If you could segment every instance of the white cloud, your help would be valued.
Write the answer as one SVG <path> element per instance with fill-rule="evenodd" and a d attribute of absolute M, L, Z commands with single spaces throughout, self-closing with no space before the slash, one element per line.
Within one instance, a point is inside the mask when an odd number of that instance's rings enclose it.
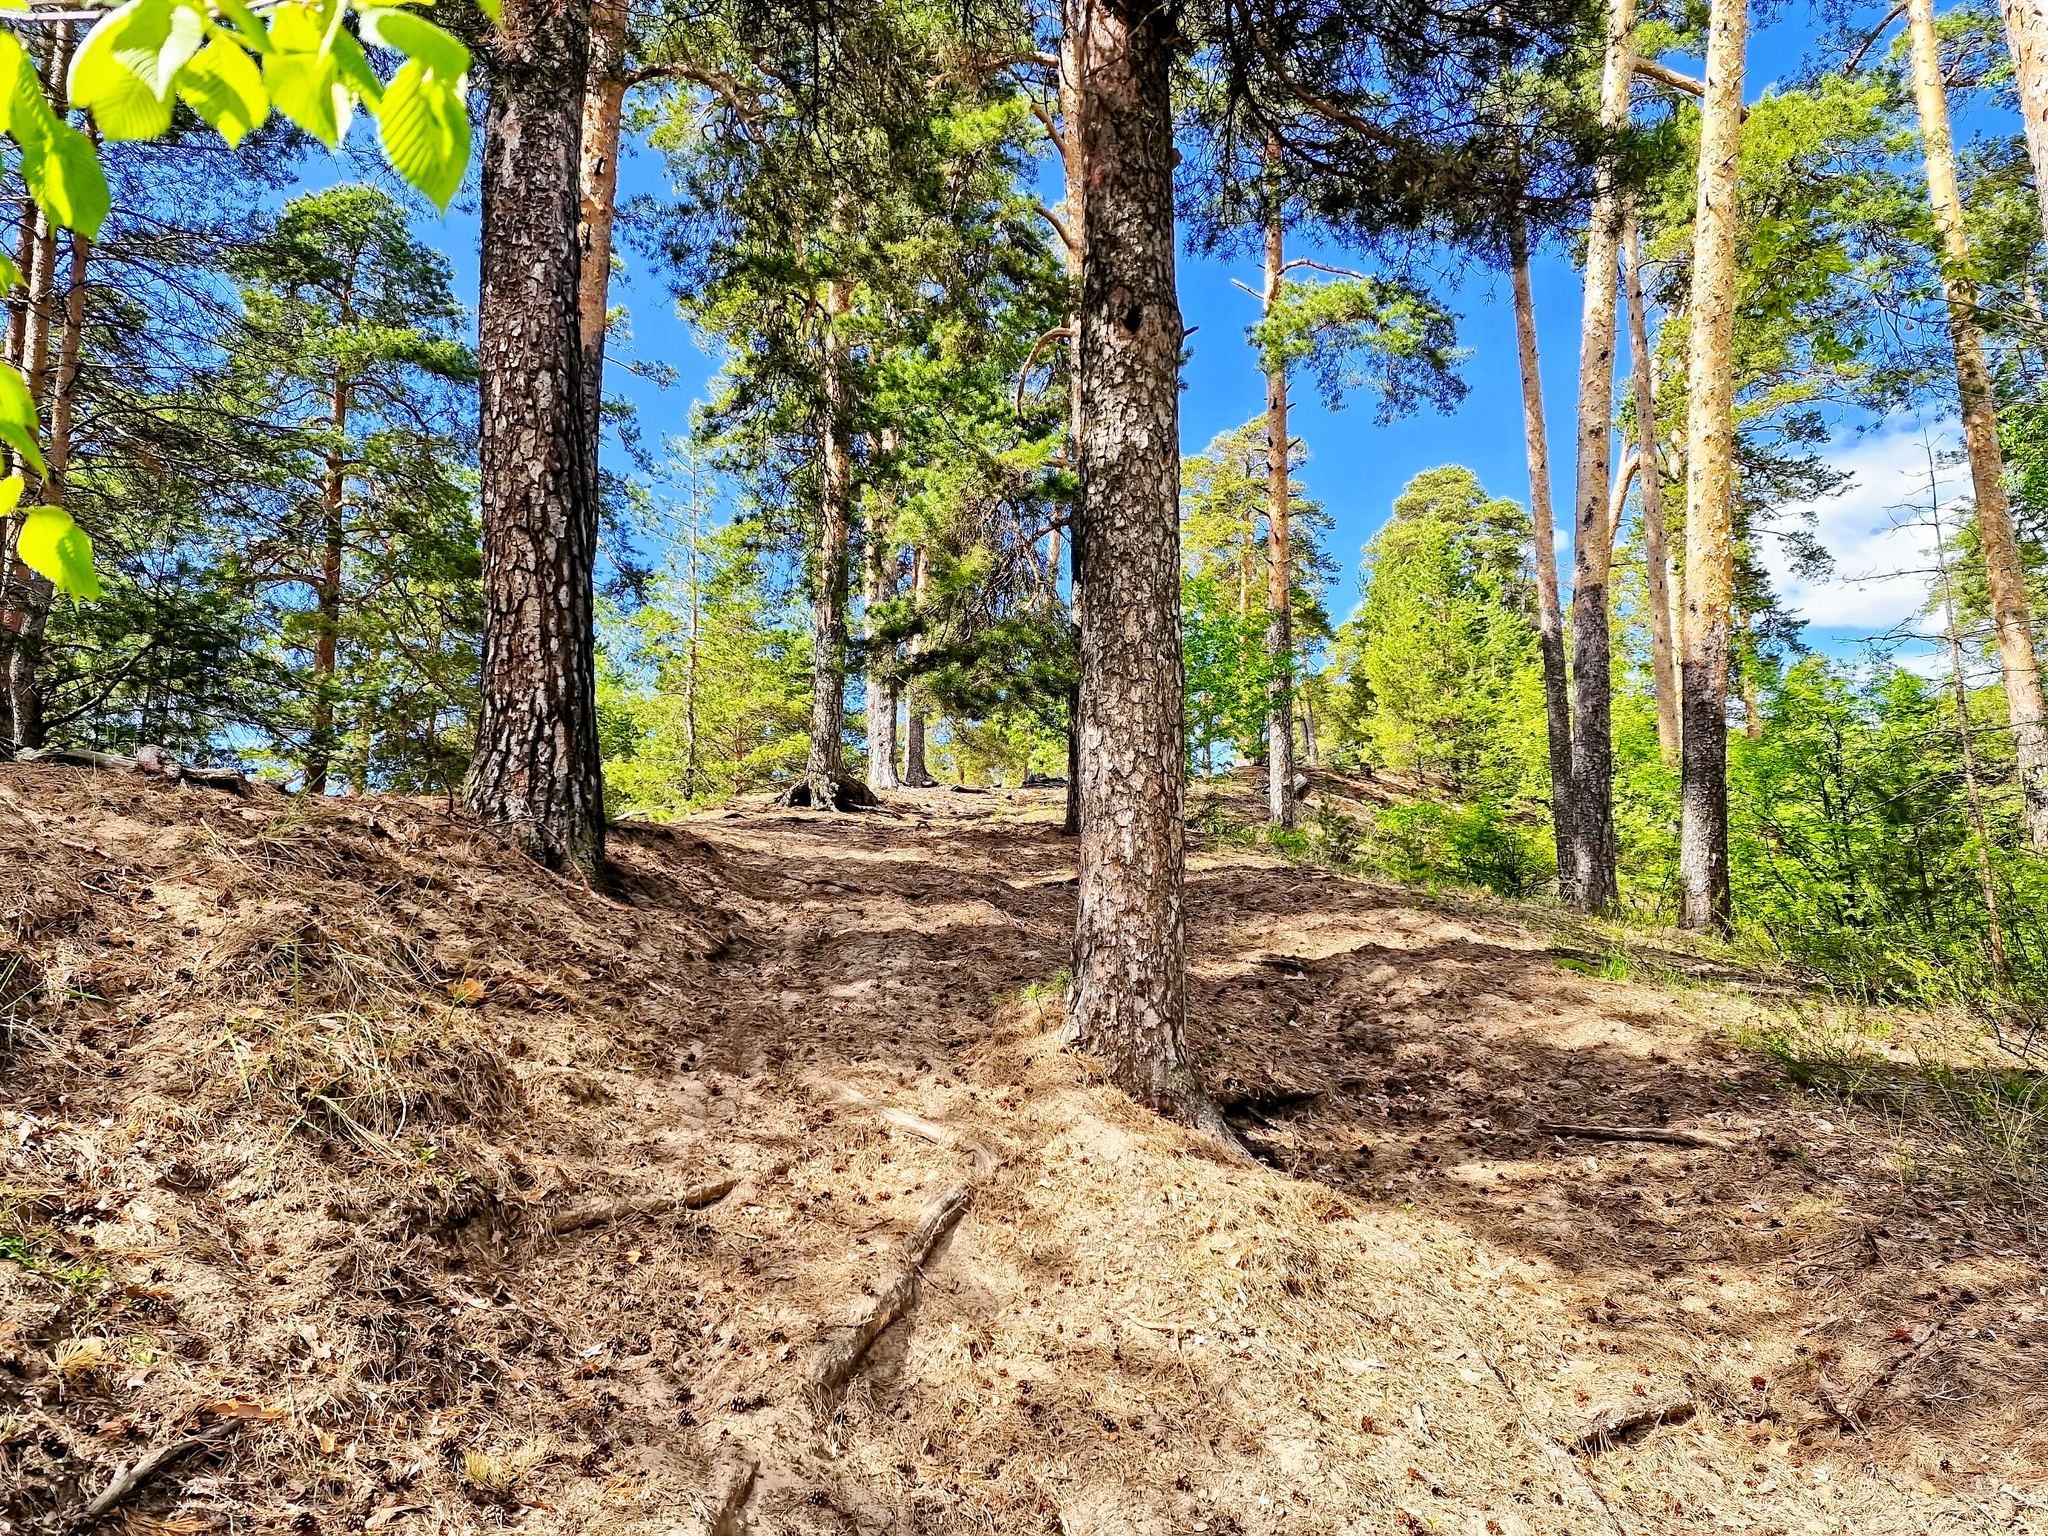
<path fill-rule="evenodd" d="M 1834 573 L 1820 580 L 1799 579 L 1778 540 L 1767 538 L 1760 553 L 1785 604 L 1815 626 L 1852 629 L 1875 635 L 1909 623 L 1919 611 L 1931 584 L 1932 534 L 1928 526 L 1930 457 L 1932 450 L 1934 484 L 1945 514 L 1970 493 L 1967 466 L 1940 462 L 1958 445 L 1952 424 L 1893 428 L 1837 443 L 1828 461 L 1853 478 L 1840 494 L 1811 504 L 1818 540 L 1834 557 Z M 1944 515 L 1945 532 L 1954 524 Z"/>

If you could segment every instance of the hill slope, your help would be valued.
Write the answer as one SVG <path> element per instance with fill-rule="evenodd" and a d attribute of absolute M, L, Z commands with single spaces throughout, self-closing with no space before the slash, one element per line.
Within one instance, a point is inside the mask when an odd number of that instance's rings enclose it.
<path fill-rule="evenodd" d="M 1273 1164 L 1237 1164 L 1125 1102 L 1060 1045 L 1057 988 L 1072 919 L 1072 843 L 1057 837 L 1057 793 L 900 795 L 882 815 L 828 818 L 752 804 L 667 828 L 619 827 L 615 897 L 542 873 L 469 824 L 421 802 L 251 800 L 51 766 L 0 766 L 0 1002 L 0 1530 L 53 1531 L 151 1450 L 183 1446 L 111 1506 L 138 1532 L 232 1530 L 857 1532 L 1920 1531 L 1985 1520 L 2041 1529 L 2048 1341 L 2034 1228 L 1973 1199 L 1902 1184 L 1885 1124 L 1789 1087 L 1724 1033 L 1756 1006 L 1735 986 L 1604 981 L 1561 966 L 1539 931 L 1500 915 L 1226 849 L 1197 855 L 1190 883 L 1192 1045 L 1199 1067 Z M 819 1390 L 820 1366 L 888 1296 L 908 1301 L 841 1389 Z M 1713 1147 L 1545 1135 L 1546 1122 L 1688 1129 Z M 914 1268 L 903 1247 L 925 1216 L 944 1231 Z"/>

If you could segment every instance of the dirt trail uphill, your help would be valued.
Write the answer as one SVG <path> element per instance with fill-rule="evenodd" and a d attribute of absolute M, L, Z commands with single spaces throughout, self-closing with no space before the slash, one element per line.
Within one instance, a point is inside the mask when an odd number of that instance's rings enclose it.
<path fill-rule="evenodd" d="M 829 818 L 754 803 L 665 827 L 618 827 L 613 894 L 545 873 L 430 803 L 238 797 L 41 764 L 0 771 L 0 1533 L 269 1531 L 716 1533 L 1904 1532 L 2048 1529 L 2048 1283 L 2026 1218 L 1902 1179 L 1883 1123 L 1785 1084 L 1729 1035 L 1759 1005 L 1737 985 L 1599 980 L 1507 915 L 1216 847 L 1191 869 L 1191 1046 L 1204 1077 L 1267 1161 L 1241 1163 L 1127 1103 L 1059 1042 L 1075 850 L 1057 835 L 1058 792 L 893 795 L 884 813 Z M 1691 1132 L 1692 1145 L 1554 1134 L 1559 1123 Z"/>

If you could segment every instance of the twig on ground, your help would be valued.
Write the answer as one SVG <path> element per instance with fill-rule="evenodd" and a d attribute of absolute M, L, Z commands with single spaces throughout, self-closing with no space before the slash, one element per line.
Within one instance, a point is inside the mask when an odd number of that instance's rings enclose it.
<path fill-rule="evenodd" d="M 839 1080 L 821 1074 L 806 1078 L 804 1086 L 831 1094 L 843 1102 L 867 1110 L 888 1124 L 939 1145 L 959 1147 L 974 1157 L 978 1174 L 988 1174 L 1014 1154 L 972 1134 L 960 1132 L 924 1119 L 871 1098 Z"/>
<path fill-rule="evenodd" d="M 1619 1437 L 1636 1429 L 1690 1418 L 1697 1410 L 1697 1403 L 1691 1398 L 1675 1398 L 1632 1408 L 1616 1408 L 1600 1415 L 1581 1432 L 1572 1443 L 1572 1449 L 1587 1455 L 1610 1448 Z"/>
<path fill-rule="evenodd" d="M 1727 1152 L 1739 1150 L 1734 1143 L 1703 1133 L 1665 1127 L 1603 1126 L 1537 1121 L 1537 1130 L 1546 1134 L 1612 1141 L 1648 1141 Z"/>
<path fill-rule="evenodd" d="M 870 1346 L 883 1331 L 907 1312 L 915 1299 L 921 1276 L 921 1267 L 939 1240 L 956 1224 L 972 1199 L 973 1187 L 961 1183 L 946 1190 L 926 1208 L 921 1218 L 904 1243 L 904 1268 L 880 1294 L 865 1316 L 854 1323 L 845 1337 L 829 1343 L 820 1357 L 813 1378 L 815 1395 L 822 1405 L 846 1383 Z"/>
<path fill-rule="evenodd" d="M 754 1175 L 730 1175 L 675 1194 L 635 1196 L 607 1199 L 566 1207 L 548 1220 L 548 1230 L 559 1235 L 619 1220 L 662 1215 L 680 1209 L 697 1209 L 718 1203 L 747 1181 L 779 1177 L 791 1165 L 783 1160 Z"/>
<path fill-rule="evenodd" d="M 83 1525 L 103 1517 L 165 1466 L 189 1451 L 215 1443 L 234 1431 L 236 1424 L 227 1423 L 165 1446 L 142 1457 L 132 1467 L 118 1466 L 112 1481 L 76 1516 L 76 1523 Z"/>

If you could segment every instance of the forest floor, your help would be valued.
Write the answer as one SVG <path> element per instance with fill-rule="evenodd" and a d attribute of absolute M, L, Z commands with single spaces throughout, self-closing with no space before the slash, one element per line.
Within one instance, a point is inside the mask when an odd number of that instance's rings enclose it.
<path fill-rule="evenodd" d="M 1129 1104 L 1059 1042 L 1075 858 L 1054 791 L 892 794 L 884 812 L 830 817 L 750 802 L 670 826 L 620 825 L 613 895 L 543 872 L 429 802 L 233 796 L 51 765 L 0 767 L 0 1534 L 75 1530 L 96 1495 L 133 1536 L 229 1531 L 710 1533 L 1511 1533 L 2048 1531 L 2048 1296 L 2039 1213 L 1887 1111 L 1800 1089 L 1756 1042 L 1773 1029 L 1825 1026 L 1829 1005 L 1677 945 L 1618 967 L 1543 910 L 1398 889 L 1214 841 L 1190 861 L 1190 1050 L 1268 1162 L 1245 1163 Z M 968 1208 L 918 1269 L 915 1298 L 841 1393 L 815 1390 L 817 1364 L 901 1273 L 905 1235 L 943 1192 L 965 1188 Z M 1978 1049 L 1905 1018 L 1873 1044 L 1875 1062 Z M 1606 1142 L 1543 1132 L 1546 1122 L 1691 1130 L 1712 1145 Z M 1248 784 L 1204 792 L 1251 817 Z"/>

